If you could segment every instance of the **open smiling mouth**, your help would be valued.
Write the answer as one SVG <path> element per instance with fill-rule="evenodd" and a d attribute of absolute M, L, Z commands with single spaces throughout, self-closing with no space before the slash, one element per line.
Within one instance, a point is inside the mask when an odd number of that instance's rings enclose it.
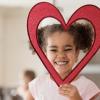
<path fill-rule="evenodd" d="M 59 66 L 63 66 L 67 65 L 69 61 L 56 61 L 55 64 Z"/>

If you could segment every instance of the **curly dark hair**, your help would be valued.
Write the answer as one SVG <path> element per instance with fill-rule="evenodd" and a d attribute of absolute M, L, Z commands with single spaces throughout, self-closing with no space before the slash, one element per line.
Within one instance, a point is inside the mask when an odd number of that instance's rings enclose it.
<path fill-rule="evenodd" d="M 74 22 L 73 24 L 69 26 L 66 30 L 63 28 L 61 24 L 58 24 L 48 25 L 39 29 L 38 30 L 38 40 L 41 47 L 41 49 L 42 47 L 45 51 L 46 43 L 47 38 L 56 32 L 62 32 L 60 33 L 65 32 L 66 32 L 73 36 L 75 45 L 76 45 L 76 48 L 81 50 L 85 51 L 89 50 L 92 45 L 93 41 L 93 37 L 94 33 L 93 29 L 90 24 L 82 24 L 81 22 L 81 24 L 77 22 Z"/>

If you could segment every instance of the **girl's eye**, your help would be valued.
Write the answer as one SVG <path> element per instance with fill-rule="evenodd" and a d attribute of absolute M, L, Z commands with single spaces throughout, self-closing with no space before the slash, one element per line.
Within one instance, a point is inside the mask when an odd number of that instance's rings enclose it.
<path fill-rule="evenodd" d="M 73 49 L 71 48 L 67 49 L 63 50 L 65 51 L 71 51 Z"/>
<path fill-rule="evenodd" d="M 58 51 L 56 49 L 51 49 L 50 51 L 54 52 Z"/>

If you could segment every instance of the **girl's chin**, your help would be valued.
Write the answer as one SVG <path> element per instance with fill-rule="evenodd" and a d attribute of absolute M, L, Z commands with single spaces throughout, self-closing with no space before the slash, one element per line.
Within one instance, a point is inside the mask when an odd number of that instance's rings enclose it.
<path fill-rule="evenodd" d="M 55 69 L 59 72 L 65 72 L 66 71 L 67 73 L 68 67 L 64 66 L 56 66 Z"/>
<path fill-rule="evenodd" d="M 69 71 L 62 69 L 64 70 L 60 69 L 57 69 L 55 70 L 59 73 L 58 74 L 62 75 L 68 73 Z"/>
<path fill-rule="evenodd" d="M 63 76 L 65 77 L 72 71 L 70 69 L 66 70 L 68 69 L 55 69 L 62 78 Z"/>
<path fill-rule="evenodd" d="M 58 73 L 61 78 L 61 79 L 65 79 L 67 77 L 68 73 Z"/>

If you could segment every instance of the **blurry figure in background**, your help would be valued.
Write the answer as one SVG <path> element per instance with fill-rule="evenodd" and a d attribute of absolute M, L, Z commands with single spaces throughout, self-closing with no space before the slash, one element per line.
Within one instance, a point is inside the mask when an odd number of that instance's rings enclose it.
<path fill-rule="evenodd" d="M 33 100 L 33 97 L 30 95 L 28 95 L 29 93 L 28 83 L 32 81 L 35 77 L 36 76 L 34 72 L 35 71 L 29 70 L 25 70 L 24 72 L 23 70 L 22 77 L 22 83 L 18 89 L 18 93 L 23 99 L 24 100 Z"/>

